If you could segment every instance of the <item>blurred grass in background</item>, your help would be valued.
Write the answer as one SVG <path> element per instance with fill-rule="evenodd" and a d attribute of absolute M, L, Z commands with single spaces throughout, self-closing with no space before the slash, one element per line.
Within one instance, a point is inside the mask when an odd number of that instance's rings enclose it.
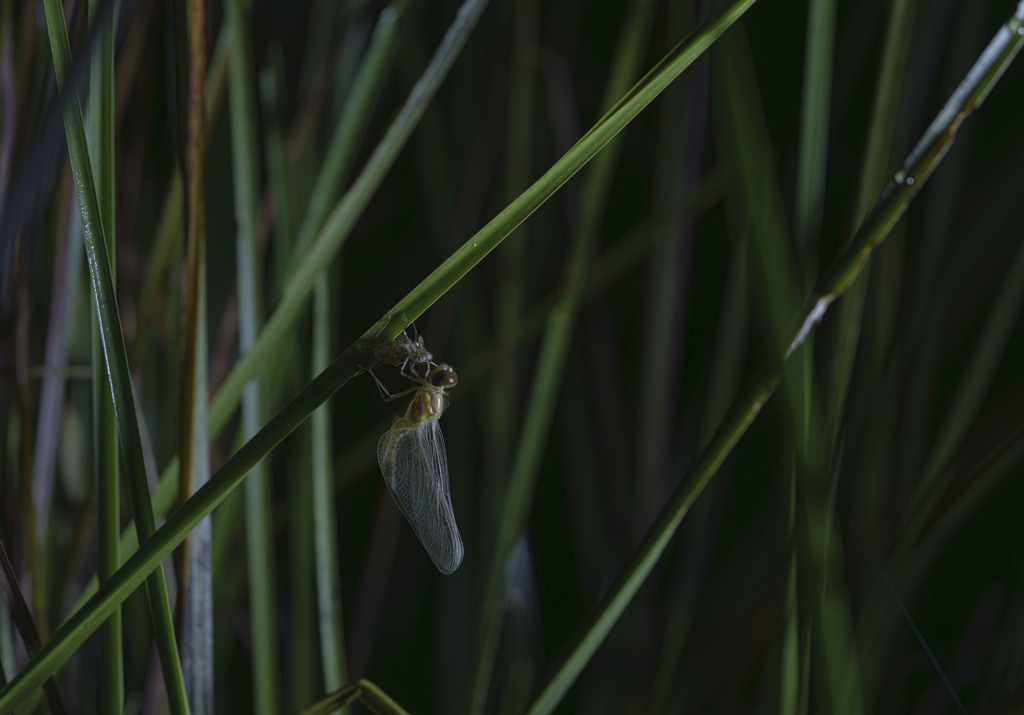
<path fill-rule="evenodd" d="M 1006 2 L 777 2 L 755 5 L 590 163 L 416 322 L 434 358 L 453 364 L 462 376 L 442 421 L 465 560 L 454 576 L 439 576 L 381 484 L 374 445 L 402 404 L 382 404 L 369 377 L 352 381 L 265 459 L 266 494 L 233 492 L 214 514 L 212 556 L 215 712 L 294 711 L 365 677 L 411 712 L 523 712 L 543 691 L 568 712 L 1014 712 L 1024 708 L 1024 330 L 1024 234 L 1016 217 L 1023 184 L 1022 68 L 1012 64 L 858 280 L 787 364 L 783 385 L 724 464 L 574 685 L 559 664 L 614 583 L 744 384 L 783 353 L 802 304 L 1014 6 Z M 458 13 L 456 2 L 208 4 L 206 302 L 212 472 L 323 368 L 538 178 L 710 12 L 706 2 L 492 2 L 484 10 L 401 152 L 377 189 L 364 172 L 392 142 L 385 135 Z M 89 317 L 93 304 L 46 28 L 35 4 L 0 1 L 0 532 L 44 643 L 70 614 L 109 548 L 96 545 L 98 519 L 108 535 L 128 524 L 126 495 L 119 515 L 96 503 Z M 179 339 L 197 324 L 182 320 L 188 19 L 178 4 L 122 1 L 98 6 L 115 17 L 114 110 L 106 119 L 114 134 L 113 160 L 92 156 L 96 185 L 113 185 L 118 308 L 134 385 L 147 475 L 176 474 L 179 445 Z M 98 666 L 122 668 L 126 712 L 161 712 L 167 707 L 147 601 L 140 590 L 123 603 L 123 653 L 88 639 L 57 673 L 58 693 L 70 711 L 97 711 L 102 700 Z M 229 372 L 259 325 L 288 304 L 299 307 L 257 359 L 258 399 L 243 422 Z M 109 69 L 90 61 L 85 2 L 65 6 L 80 91 Z M 302 266 L 344 217 L 334 210 L 351 185 L 371 192 L 320 265 L 324 279 Z M 27 656 L 8 610 L 0 612 L 0 662 L 7 682 Z M 166 515 L 174 491 L 160 488 L 155 511 Z"/>

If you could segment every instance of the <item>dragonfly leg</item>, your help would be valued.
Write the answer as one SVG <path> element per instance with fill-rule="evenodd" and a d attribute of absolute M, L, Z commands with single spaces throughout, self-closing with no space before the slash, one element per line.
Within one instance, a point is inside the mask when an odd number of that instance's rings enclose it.
<path fill-rule="evenodd" d="M 384 401 L 391 401 L 409 394 L 419 388 L 413 387 L 397 393 L 391 393 L 384 384 L 382 380 L 374 373 L 372 369 L 365 370 L 374 380 L 381 396 Z"/>

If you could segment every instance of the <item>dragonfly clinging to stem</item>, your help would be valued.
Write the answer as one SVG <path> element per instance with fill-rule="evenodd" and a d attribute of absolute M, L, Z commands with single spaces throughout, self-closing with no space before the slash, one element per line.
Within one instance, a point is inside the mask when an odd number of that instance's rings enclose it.
<path fill-rule="evenodd" d="M 427 362 L 428 371 L 422 376 L 408 361 L 402 371 L 403 376 L 414 382 L 414 388 L 390 397 L 396 397 L 413 392 L 413 399 L 404 415 L 396 416 L 390 428 L 381 438 L 378 445 L 378 460 L 386 484 L 394 500 L 440 572 L 447 575 L 455 571 L 461 563 L 464 551 L 450 499 L 447 458 L 439 421 L 447 405 L 446 390 L 457 385 L 458 377 L 450 365 Z"/>

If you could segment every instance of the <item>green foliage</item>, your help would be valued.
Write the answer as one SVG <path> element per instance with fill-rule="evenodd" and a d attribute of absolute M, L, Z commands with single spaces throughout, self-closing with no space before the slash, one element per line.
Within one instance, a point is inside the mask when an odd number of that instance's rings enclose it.
<path fill-rule="evenodd" d="M 1015 208 L 1022 179 L 1018 65 L 1024 2 L 1008 22 L 1006 3 L 809 2 L 806 15 L 749 0 L 721 3 L 705 18 L 699 2 L 559 3 L 313 2 L 303 7 L 237 0 L 213 8 L 206 80 L 205 298 L 182 300 L 181 276 L 204 274 L 185 253 L 186 149 L 188 20 L 169 4 L 91 3 L 94 24 L 117 12 L 113 69 L 108 39 L 65 27 L 58 0 L 45 0 L 46 33 L 36 31 L 32 3 L 0 3 L 0 472 L 4 509 L 0 529 L 44 645 L 24 660 L 8 609 L 0 612 L 0 714 L 37 704 L 51 675 L 69 710 L 97 711 L 119 698 L 184 712 L 185 687 L 173 639 L 169 555 L 212 512 L 214 712 L 370 710 L 376 712 L 869 712 L 1013 710 L 1024 698 L 1018 675 L 1024 591 L 1021 544 L 1024 255 Z M 373 447 L 403 402 L 383 403 L 363 370 L 365 339 L 393 340 L 413 321 L 435 361 L 452 363 L 461 376 L 441 421 L 465 560 L 451 577 L 438 574 L 381 484 Z M 187 429 L 210 480 L 177 505 L 179 430 Z M 89 141 L 75 87 L 89 74 Z M 195 341 L 199 363 L 180 373 L 181 341 Z M 398 365 L 374 369 L 392 390 L 403 384 Z M 198 399 L 181 421 L 178 384 Z M 108 447 L 115 428 L 121 457 L 119 478 Z M 88 273 L 68 247 L 83 241 Z M 96 316 L 97 350 L 84 329 Z"/>

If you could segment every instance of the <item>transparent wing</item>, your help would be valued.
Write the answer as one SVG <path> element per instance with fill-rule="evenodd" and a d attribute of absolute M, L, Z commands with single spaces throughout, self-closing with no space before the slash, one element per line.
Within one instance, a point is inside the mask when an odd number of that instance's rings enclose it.
<path fill-rule="evenodd" d="M 440 572 L 447 575 L 455 571 L 463 559 L 463 546 L 456 523 L 450 499 L 447 460 L 443 439 L 437 420 L 432 420 L 410 428 L 391 429 L 383 435 L 378 446 L 378 458 L 385 481 L 393 498 Z"/>

